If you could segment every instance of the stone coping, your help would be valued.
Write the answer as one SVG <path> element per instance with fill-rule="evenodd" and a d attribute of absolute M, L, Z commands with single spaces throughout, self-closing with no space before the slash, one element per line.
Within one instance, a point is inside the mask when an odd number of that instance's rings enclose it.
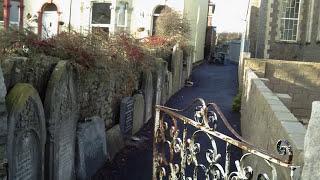
<path fill-rule="evenodd" d="M 272 110 L 274 115 L 279 121 L 282 127 L 282 129 L 288 136 L 292 142 L 299 151 L 303 151 L 304 147 L 304 138 L 306 133 L 306 129 L 299 121 L 289 110 L 279 98 L 276 94 L 272 92 L 256 74 L 250 69 L 248 68 L 246 69 L 247 73 L 247 77 L 251 79 L 253 84 L 264 98 L 264 99 L 269 106 L 270 110 Z"/>

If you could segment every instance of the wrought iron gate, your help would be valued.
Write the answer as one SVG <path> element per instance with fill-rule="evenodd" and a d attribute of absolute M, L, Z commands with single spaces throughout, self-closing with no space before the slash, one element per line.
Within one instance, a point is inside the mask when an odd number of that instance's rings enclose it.
<path fill-rule="evenodd" d="M 293 153 L 290 144 L 285 140 L 280 140 L 276 146 L 279 155 L 283 156 L 286 160 L 280 159 L 263 150 L 256 147 L 241 137 L 231 126 L 217 105 L 213 103 L 206 104 L 203 99 L 196 99 L 192 105 L 185 109 L 181 110 L 177 110 L 162 106 L 156 106 L 155 127 L 154 131 L 153 154 L 153 179 L 169 179 L 194 180 L 199 179 L 248 180 L 254 177 L 258 179 L 277 179 L 277 172 L 276 165 L 286 168 L 290 171 L 290 178 L 295 180 L 300 178 L 300 167 L 292 165 L 292 161 Z M 263 159 L 271 169 L 270 178 L 266 173 L 254 174 L 256 172 L 249 166 L 245 165 L 246 159 L 251 156 L 255 156 Z M 230 172 L 230 166 L 231 146 L 237 147 L 245 153 L 240 159 L 235 161 L 235 171 Z M 218 116 L 227 128 L 236 138 L 233 138 L 217 131 Z M 222 155 L 218 151 L 217 144 L 215 139 L 220 139 L 226 143 L 225 155 L 225 159 L 222 160 Z M 178 113 L 185 112 L 194 107 L 194 119 L 188 118 Z M 200 139 L 203 139 L 204 135 L 210 141 L 205 146 L 205 153 L 203 150 L 203 144 Z M 201 138 L 198 137 L 202 134 Z"/>

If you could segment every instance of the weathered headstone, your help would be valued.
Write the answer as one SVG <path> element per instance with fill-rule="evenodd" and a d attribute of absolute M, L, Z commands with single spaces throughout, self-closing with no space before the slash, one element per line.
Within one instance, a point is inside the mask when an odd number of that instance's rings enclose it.
<path fill-rule="evenodd" d="M 143 127 L 144 121 L 144 117 L 145 105 L 144 98 L 142 94 L 137 94 L 133 96 L 134 104 L 133 122 L 133 134 L 135 134 Z"/>
<path fill-rule="evenodd" d="M 121 131 L 124 135 L 128 135 L 128 136 L 132 135 L 133 122 L 133 118 L 134 102 L 132 97 L 126 97 L 121 101 L 120 110 L 120 127 Z"/>
<path fill-rule="evenodd" d="M 124 142 L 124 138 L 122 132 L 120 131 L 120 127 L 121 126 L 117 125 L 107 131 L 106 136 L 107 148 L 108 146 L 107 152 L 110 159 L 112 160 L 119 151 L 125 146 Z"/>
<path fill-rule="evenodd" d="M 172 61 L 171 62 L 173 82 L 173 93 L 174 95 L 177 91 L 178 92 L 182 85 L 182 81 L 183 63 L 183 52 L 179 47 L 179 45 L 175 45 L 173 49 Z"/>
<path fill-rule="evenodd" d="M 8 147 L 7 151 L 9 170 L 9 180 L 24 179 L 40 180 L 44 179 L 44 157 L 46 137 L 45 117 L 42 103 L 38 93 L 30 84 L 25 84 L 17 83 L 12 89 L 7 96 L 6 101 L 9 114 L 8 117 Z"/>
<path fill-rule="evenodd" d="M 77 102 L 72 67 L 65 61 L 60 61 L 56 66 L 52 74 L 48 84 L 45 101 L 45 114 L 47 123 L 48 135 L 46 147 L 46 179 L 51 180 L 74 179 L 75 175 L 75 167 L 74 163 L 75 153 L 76 127 L 79 116 L 79 112 Z"/>
<path fill-rule="evenodd" d="M 106 142 L 105 123 L 101 118 L 97 117 L 93 117 L 86 120 L 86 122 L 78 124 L 77 134 L 77 138 L 76 169 L 76 174 L 77 180 L 84 180 L 89 179 L 104 165 L 107 160 L 107 147 Z"/>
<path fill-rule="evenodd" d="M 7 134 L 7 113 L 5 99 L 6 93 L 6 91 L 7 93 L 1 68 L 0 66 L 0 163 L 3 164 L 6 160 L 6 152 Z M 0 165 L 0 179 L 4 179 L 7 175 L 6 176 L 6 171 L 5 167 L 1 167 Z"/>
<path fill-rule="evenodd" d="M 304 149 L 304 165 L 302 173 L 302 179 L 305 180 L 309 180 L 320 179 L 320 162 L 319 160 L 320 156 L 319 151 L 320 153 L 320 131 L 319 133 L 320 125 L 320 101 L 314 101 L 312 105 L 312 112 L 307 131 L 305 138 Z"/>
<path fill-rule="evenodd" d="M 154 91 L 153 104 L 158 105 L 162 104 L 161 103 L 162 92 L 164 87 L 165 70 L 166 72 L 167 70 L 168 63 L 162 59 L 161 58 L 157 58 L 155 61 L 155 70 L 153 73 L 153 85 L 155 90 Z"/>
<path fill-rule="evenodd" d="M 192 71 L 192 56 L 190 55 L 186 57 L 187 63 L 187 78 L 186 76 L 187 79 L 190 78 Z"/>
<path fill-rule="evenodd" d="M 169 95 L 169 78 L 168 73 L 170 72 L 166 71 L 168 72 L 165 72 L 163 84 L 162 94 L 161 92 L 162 95 L 161 100 L 161 104 L 165 104 L 168 99 Z"/>
<path fill-rule="evenodd" d="M 145 122 L 148 122 L 152 117 L 152 103 L 154 90 L 153 85 L 152 79 L 152 75 L 151 71 L 147 71 L 143 73 L 142 81 L 142 85 L 141 89 L 142 89 L 144 95 L 145 105 L 145 114 L 144 118 Z"/>
<path fill-rule="evenodd" d="M 169 71 L 167 75 L 168 79 L 168 99 L 167 99 L 168 101 L 173 94 L 173 88 L 172 90 L 173 86 L 172 88 L 173 84 L 172 73 L 170 72 Z"/>

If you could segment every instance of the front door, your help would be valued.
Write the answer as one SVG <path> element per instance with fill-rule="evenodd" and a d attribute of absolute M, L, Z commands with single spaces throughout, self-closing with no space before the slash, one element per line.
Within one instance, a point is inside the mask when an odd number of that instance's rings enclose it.
<path fill-rule="evenodd" d="M 45 11 L 43 12 L 42 23 L 42 38 L 45 39 L 50 38 L 54 36 L 58 33 L 58 15 L 57 11 Z"/>

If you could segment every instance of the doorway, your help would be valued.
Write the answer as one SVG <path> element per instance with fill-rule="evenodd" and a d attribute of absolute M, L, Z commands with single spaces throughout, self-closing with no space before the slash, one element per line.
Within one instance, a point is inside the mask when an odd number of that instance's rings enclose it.
<path fill-rule="evenodd" d="M 43 6 L 42 17 L 42 24 L 41 35 L 43 39 L 47 39 L 52 37 L 58 34 L 58 14 L 57 7 L 55 4 L 51 3 L 48 3 Z"/>

